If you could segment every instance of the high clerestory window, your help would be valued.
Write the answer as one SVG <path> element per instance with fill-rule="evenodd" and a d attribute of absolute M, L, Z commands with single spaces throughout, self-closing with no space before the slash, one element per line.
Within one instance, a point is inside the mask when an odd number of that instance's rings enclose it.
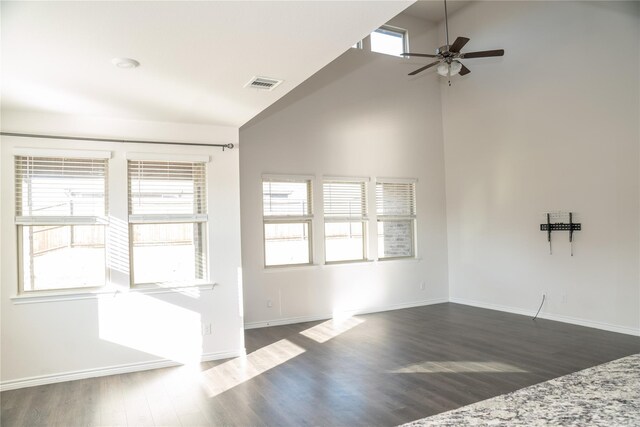
<path fill-rule="evenodd" d="M 401 56 L 402 53 L 407 51 L 407 31 L 402 29 L 388 26 L 383 26 L 371 33 L 371 51 L 396 56 Z"/>

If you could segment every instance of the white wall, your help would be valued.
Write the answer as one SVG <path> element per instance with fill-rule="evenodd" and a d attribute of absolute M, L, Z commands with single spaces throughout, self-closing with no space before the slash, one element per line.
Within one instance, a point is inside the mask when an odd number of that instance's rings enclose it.
<path fill-rule="evenodd" d="M 448 298 L 447 285 L 446 228 L 442 134 L 438 80 L 433 74 L 407 78 L 407 73 L 423 65 L 425 60 L 408 60 L 355 49 L 351 49 L 243 127 L 240 132 L 241 208 L 245 312 L 247 326 L 254 326 L 325 317 L 341 311 L 367 311 L 444 301 Z M 323 175 L 340 176 L 417 178 L 417 239 L 418 261 L 383 261 L 337 265 L 324 265 L 321 179 Z M 316 176 L 314 191 L 315 218 L 313 222 L 315 266 L 265 269 L 263 264 L 261 175 L 266 173 L 283 174 L 311 174 Z M 390 23 L 409 30 L 411 49 L 430 52 L 436 42 L 427 22 L 401 15 Z M 369 203 L 371 217 L 375 212 L 375 201 L 371 185 Z M 375 239 L 370 239 L 370 253 L 375 253 Z M 267 299 L 273 300 L 273 307 L 267 307 Z M 422 281 L 427 284 L 424 291 L 419 288 Z"/>
<path fill-rule="evenodd" d="M 52 381 L 57 374 L 67 379 L 84 376 L 163 366 L 165 361 L 190 362 L 240 354 L 244 349 L 242 329 L 241 296 L 238 273 L 240 267 L 239 154 L 237 149 L 222 152 L 219 148 L 88 142 L 1 137 L 1 188 L 3 201 L 1 209 L 1 328 L 2 351 L 1 380 L 3 389 Z M 16 147 L 74 148 L 111 150 L 114 157 L 110 160 L 111 200 L 110 213 L 112 224 L 122 221 L 126 233 L 127 214 L 126 197 L 114 196 L 126 193 L 125 152 L 180 153 L 197 153 L 210 155 L 212 160 L 208 167 L 209 205 L 209 270 L 215 288 L 163 293 L 120 292 L 83 299 L 39 302 L 35 303 L 13 298 L 17 292 L 16 229 L 14 219 L 12 149 Z M 61 135 L 189 142 L 211 142 L 238 143 L 238 130 L 233 128 L 21 113 L 2 111 L 2 131 L 25 132 Z M 201 336 L 201 324 L 212 323 L 212 335 Z"/>
<path fill-rule="evenodd" d="M 504 58 L 464 60 L 473 73 L 455 80 L 451 88 L 441 83 L 445 139 L 450 293 L 453 300 L 523 312 L 535 313 L 544 291 L 549 296 L 542 312 L 544 316 L 632 333 L 640 334 L 639 219 L 639 84 L 640 2 L 569 2 L 476 2 L 456 13 L 449 22 L 452 38 L 460 34 L 472 38 L 463 51 L 505 48 Z M 546 236 L 538 228 L 548 210 L 572 210 L 584 229 L 575 233 L 575 256 L 570 258 L 567 233 L 553 234 L 553 255 L 549 256 Z"/>

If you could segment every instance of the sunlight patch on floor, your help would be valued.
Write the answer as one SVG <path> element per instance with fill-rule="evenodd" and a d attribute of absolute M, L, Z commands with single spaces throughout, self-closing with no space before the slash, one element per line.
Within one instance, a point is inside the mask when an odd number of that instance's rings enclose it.
<path fill-rule="evenodd" d="M 301 332 L 300 334 L 319 343 L 323 343 L 343 333 L 364 322 L 365 320 L 354 317 L 350 317 L 345 319 L 338 318 L 334 318 L 326 321 Z"/>
<path fill-rule="evenodd" d="M 439 361 L 437 362 L 423 362 L 406 366 L 395 370 L 389 371 L 391 373 L 524 373 L 529 371 L 505 363 L 488 361 L 489 362 L 459 361 Z"/>
<path fill-rule="evenodd" d="M 283 339 L 260 349 L 245 356 L 233 359 L 212 368 L 203 372 L 201 381 L 207 392 L 209 397 L 214 397 L 274 368 L 305 352 L 305 349 L 295 344 L 288 340 Z"/>

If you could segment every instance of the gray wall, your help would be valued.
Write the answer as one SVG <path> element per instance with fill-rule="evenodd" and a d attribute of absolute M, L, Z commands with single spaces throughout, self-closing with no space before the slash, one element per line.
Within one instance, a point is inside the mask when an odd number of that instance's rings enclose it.
<path fill-rule="evenodd" d="M 344 54 L 240 129 L 240 155 L 243 272 L 246 324 L 253 326 L 324 317 L 343 311 L 371 311 L 444 301 L 448 298 L 443 144 L 439 84 L 434 73 L 408 78 L 407 73 L 425 64 L 425 60 L 410 60 L 354 49 L 350 49 Z M 369 213 L 375 213 L 374 178 L 417 178 L 417 260 L 381 261 L 336 265 L 323 265 L 322 175 L 372 177 L 369 187 Z M 315 266 L 263 269 L 261 175 L 266 173 L 315 175 L 314 190 L 315 217 L 313 223 Z M 415 18 L 401 15 L 390 24 L 408 29 L 412 49 L 429 52 L 438 44 L 431 24 Z M 369 258 L 375 258 L 376 240 L 369 238 Z M 375 223 L 372 219 L 369 226 L 370 236 L 375 236 Z M 273 307 L 267 307 L 267 299 L 273 300 Z"/>
<path fill-rule="evenodd" d="M 541 315 L 555 319 L 640 335 L 639 217 L 639 96 L 640 2 L 521 2 L 476 2 L 454 14 L 449 27 L 472 37 L 466 50 L 505 48 L 504 58 L 466 60 L 472 73 L 449 88 L 442 85 L 446 160 L 450 291 L 452 300 L 512 311 L 533 313 L 545 292 L 548 298 Z M 571 258 L 567 232 L 553 234 L 554 254 L 550 257 L 545 234 L 538 230 L 547 210 L 570 210 L 584 230 L 575 233 L 574 256 Z M 602 52 L 606 56 L 600 63 L 597 58 Z"/>

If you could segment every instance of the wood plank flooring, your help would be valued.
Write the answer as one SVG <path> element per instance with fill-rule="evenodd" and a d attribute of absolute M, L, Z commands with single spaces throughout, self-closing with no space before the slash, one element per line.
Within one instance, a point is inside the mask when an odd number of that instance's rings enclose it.
<path fill-rule="evenodd" d="M 393 426 L 455 408 L 632 354 L 640 352 L 640 338 L 545 320 L 533 321 L 528 317 L 454 304 L 428 306 L 360 316 L 341 322 L 315 322 L 246 331 L 247 358 L 204 363 L 199 366 L 170 368 L 48 385 L 0 393 L 0 420 L 2 426 L 250 426 Z"/>

